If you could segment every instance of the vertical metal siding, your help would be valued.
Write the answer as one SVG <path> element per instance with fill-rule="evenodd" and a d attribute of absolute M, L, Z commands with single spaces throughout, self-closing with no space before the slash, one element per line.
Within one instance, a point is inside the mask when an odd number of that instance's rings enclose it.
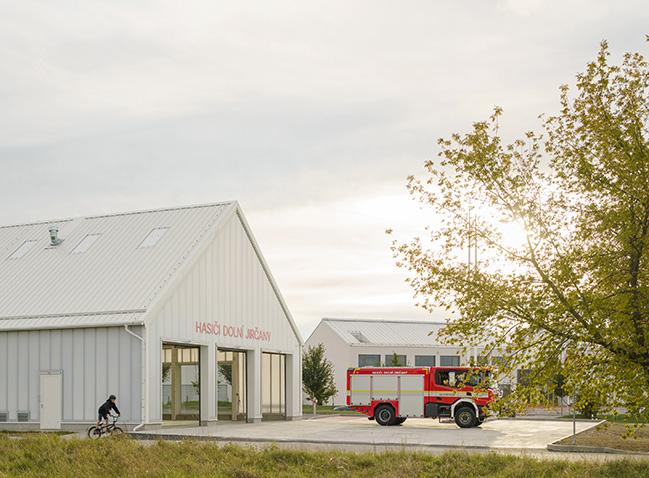
<path fill-rule="evenodd" d="M 17 366 L 18 352 L 18 332 L 8 332 L 7 355 L 8 374 L 7 379 L 8 384 L 13 384 L 13 386 L 7 386 L 7 408 L 10 417 L 14 417 L 17 410 L 18 396 L 18 370 Z"/>
<path fill-rule="evenodd" d="M 95 355 L 96 359 L 94 369 L 96 376 L 94 391 L 94 403 L 98 403 L 108 397 L 110 393 L 108 389 L 107 374 L 109 363 L 105 358 L 110 356 L 108 345 L 108 329 L 100 328 L 95 330 Z M 96 410 L 92 409 L 92 413 L 95 414 Z"/>
<path fill-rule="evenodd" d="M 147 351 L 149 355 L 149 363 L 147 389 L 148 387 L 148 401 L 149 421 L 162 421 L 162 408 L 161 404 L 162 400 L 162 383 L 161 379 L 162 367 L 161 347 L 160 336 L 154 330 L 149 329 L 147 344 L 148 344 Z"/>
<path fill-rule="evenodd" d="M 117 337 L 117 348 L 119 355 L 110 354 L 113 356 L 118 373 L 117 391 L 108 393 L 115 393 L 120 403 L 126 404 L 126 408 L 130 409 L 140 404 L 133 403 L 133 388 L 139 389 L 141 387 L 131 387 L 130 373 L 132 368 L 133 359 L 131 351 L 131 342 L 138 339 L 125 336 L 120 333 Z"/>
<path fill-rule="evenodd" d="M 51 331 L 46 330 L 39 333 L 36 332 L 39 342 L 38 347 L 40 352 L 39 357 L 39 370 L 50 370 L 50 364 L 51 336 Z"/>
<path fill-rule="evenodd" d="M 62 332 L 59 330 L 52 330 L 50 333 L 50 356 L 49 363 L 50 361 L 49 370 L 62 370 Z"/>
<path fill-rule="evenodd" d="M 73 395 L 72 399 L 73 403 L 72 419 L 76 421 L 83 420 L 84 414 L 84 403 L 86 399 L 84 381 L 84 367 L 86 359 L 84 345 L 84 329 L 73 329 L 71 338 L 72 346 L 72 391 Z"/>
<path fill-rule="evenodd" d="M 83 417 L 89 417 L 94 414 L 94 410 L 97 406 L 98 398 L 95 392 L 96 388 L 94 385 L 96 381 L 97 371 L 96 366 L 98 360 L 96 342 L 96 330 L 90 329 L 83 329 L 83 346 L 84 350 L 83 354 L 84 358 L 83 371 L 83 386 L 84 392 Z"/>
<path fill-rule="evenodd" d="M 63 381 L 62 385 L 63 391 L 63 420 L 72 420 L 74 407 L 74 393 L 73 389 L 74 379 L 73 375 L 74 371 L 73 367 L 74 361 L 72 345 L 72 336 L 71 331 L 60 331 L 60 340 L 61 348 L 59 357 L 60 357 L 61 368 L 63 377 Z"/>
<path fill-rule="evenodd" d="M 107 337 L 108 339 L 106 357 L 104 359 L 107 365 L 106 377 L 107 389 L 108 394 L 112 393 L 118 396 L 120 391 L 118 388 L 119 378 L 120 372 L 119 367 L 121 352 L 119 345 L 119 336 L 122 329 L 112 328 L 107 330 Z M 103 400 L 104 400 L 108 397 L 106 396 Z"/>
<path fill-rule="evenodd" d="M 8 407 L 8 388 L 6 385 L 8 382 L 9 367 L 7 333 L 0 333 L 0 411 L 7 411 Z"/>
<path fill-rule="evenodd" d="M 28 398 L 29 394 L 28 385 L 29 377 L 28 372 L 29 358 L 28 333 L 19 333 L 17 337 L 18 341 L 18 348 L 16 356 L 17 364 L 17 404 L 16 402 L 17 411 L 25 411 L 28 407 Z"/>
<path fill-rule="evenodd" d="M 140 419 L 140 399 L 141 395 L 140 342 L 119 327 L 109 328 L 91 328 L 71 330 L 0 332 L 0 411 L 9 411 L 9 421 L 16 421 L 18 411 L 29 411 L 31 421 L 40 421 L 40 371 L 63 370 L 63 421 L 93 422 L 96 418 L 96 410 L 111 391 L 119 396 L 119 405 L 125 419 L 134 422 Z M 106 370 L 113 370 L 107 376 Z"/>
<path fill-rule="evenodd" d="M 39 346 L 39 334 L 36 330 L 27 332 L 29 345 L 28 348 L 28 358 L 29 362 L 27 368 L 27 372 L 26 376 L 28 384 L 27 390 L 28 396 L 27 400 L 28 408 L 32 414 L 37 412 L 40 417 L 40 375 L 36 374 L 30 373 L 31 370 L 40 368 L 41 356 L 44 352 Z"/>

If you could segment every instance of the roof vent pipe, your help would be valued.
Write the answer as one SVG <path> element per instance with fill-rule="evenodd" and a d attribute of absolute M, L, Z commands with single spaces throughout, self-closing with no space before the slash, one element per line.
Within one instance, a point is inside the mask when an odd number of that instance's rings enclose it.
<path fill-rule="evenodd" d="M 64 241 L 58 237 L 58 227 L 56 226 L 50 226 L 49 230 L 51 243 L 51 246 L 56 246 L 60 244 Z"/>

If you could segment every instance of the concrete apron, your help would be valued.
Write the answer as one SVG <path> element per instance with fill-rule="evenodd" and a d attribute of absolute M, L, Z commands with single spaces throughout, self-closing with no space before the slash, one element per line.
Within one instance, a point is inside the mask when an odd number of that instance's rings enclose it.
<path fill-rule="evenodd" d="M 301 421 L 264 422 L 255 424 L 218 424 L 214 426 L 165 429 L 148 432 L 131 433 L 131 437 L 142 439 L 165 439 L 174 440 L 191 439 L 236 442 L 300 444 L 312 444 L 340 446 L 353 450 L 354 446 L 431 448 L 515 451 L 547 451 L 548 444 L 559 440 L 572 432 L 572 422 L 553 420 L 488 420 L 482 426 L 468 429 L 459 428 L 455 423 L 426 419 L 409 419 L 401 426 L 383 427 L 364 417 L 346 416 L 335 416 Z M 577 433 L 597 425 L 595 422 L 578 422 Z"/>

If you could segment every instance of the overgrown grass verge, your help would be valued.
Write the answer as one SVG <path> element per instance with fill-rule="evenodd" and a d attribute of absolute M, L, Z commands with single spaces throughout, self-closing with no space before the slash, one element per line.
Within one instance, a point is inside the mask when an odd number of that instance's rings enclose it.
<path fill-rule="evenodd" d="M 293 477 L 423 477 L 572 477 L 599 476 L 627 478 L 638 477 L 649 477 L 649 466 L 644 462 L 633 461 L 595 462 L 574 462 L 537 459 L 496 454 L 473 454 L 462 452 L 451 452 L 440 455 L 401 452 L 356 454 L 333 451 L 311 452 L 281 449 L 274 445 L 260 450 L 232 445 L 220 446 L 216 444 L 195 441 L 173 442 L 162 441 L 147 445 L 127 439 L 70 440 L 48 435 L 26 435 L 22 440 L 12 440 L 5 436 L 0 436 L 0 476 L 25 476 L 36 477 L 79 476 L 138 477 L 142 476 L 195 477 L 205 476 L 247 478 L 288 476 Z"/>
<path fill-rule="evenodd" d="M 640 428 L 636 429 L 634 435 L 626 438 L 623 437 L 628 433 L 627 425 L 619 423 L 608 423 L 590 429 L 577 434 L 576 438 L 577 444 L 583 446 L 604 447 L 636 452 L 649 452 L 649 430 L 645 428 Z M 572 445 L 572 435 L 557 443 L 560 445 Z"/>

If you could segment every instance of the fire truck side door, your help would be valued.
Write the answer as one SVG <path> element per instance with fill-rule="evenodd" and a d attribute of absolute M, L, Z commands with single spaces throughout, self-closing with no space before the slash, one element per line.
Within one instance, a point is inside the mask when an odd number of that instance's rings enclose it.
<path fill-rule="evenodd" d="M 434 377 L 431 377 L 435 384 L 434 389 L 432 386 L 430 394 L 433 401 L 437 403 L 452 403 L 460 392 L 455 386 L 457 381 L 458 371 L 454 369 L 450 369 L 446 370 L 442 369 L 436 372 Z"/>
<path fill-rule="evenodd" d="M 374 375 L 372 378 L 372 400 L 377 401 L 396 401 L 398 398 L 398 376 L 392 375 Z"/>
<path fill-rule="evenodd" d="M 399 417 L 422 417 L 424 409 L 424 375 L 402 375 L 400 378 L 399 413 Z"/>
<path fill-rule="evenodd" d="M 362 405 L 360 406 L 370 405 L 371 401 L 371 375 L 350 375 L 350 404 L 353 405 Z"/>

